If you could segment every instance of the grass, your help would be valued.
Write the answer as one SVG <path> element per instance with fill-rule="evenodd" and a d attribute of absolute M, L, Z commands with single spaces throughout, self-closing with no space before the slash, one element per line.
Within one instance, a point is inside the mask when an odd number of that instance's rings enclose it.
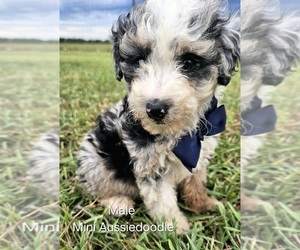
<path fill-rule="evenodd" d="M 57 220 L 58 214 L 53 201 L 39 192 L 39 186 L 31 186 L 26 177 L 26 173 L 29 167 L 27 157 L 33 145 L 43 133 L 59 125 L 58 117 L 59 113 L 58 76 L 58 44 L 20 44 L 0 43 L 0 76 L 0 108 L 1 112 L 0 123 L 0 234 L 0 249 L 37 249 L 41 248 L 48 249 L 52 245 L 51 240 L 55 241 L 55 236 L 47 232 L 31 232 L 22 230 L 22 222 L 31 223 L 35 221 L 42 221 L 46 219 L 53 222 Z"/>
<path fill-rule="evenodd" d="M 208 169 L 208 188 L 211 195 L 222 201 L 223 205 L 216 211 L 197 215 L 190 212 L 183 204 L 179 204 L 193 226 L 186 234 L 181 235 L 165 232 L 126 232 L 102 233 L 89 231 L 77 232 L 72 229 L 73 223 L 96 224 L 96 229 L 100 228 L 102 222 L 113 225 L 120 224 L 153 224 L 141 203 L 133 216 L 117 219 L 108 215 L 107 211 L 99 206 L 97 200 L 83 193 L 74 177 L 76 168 L 75 154 L 84 135 L 94 125 L 96 116 L 108 108 L 125 95 L 124 86 L 115 80 L 109 45 L 87 44 L 62 44 L 60 48 L 61 54 L 60 75 L 61 109 L 60 113 L 61 133 L 61 162 L 60 235 L 61 249 L 236 249 L 240 249 L 242 244 L 244 249 L 300 249 L 300 201 L 299 180 L 300 150 L 299 115 L 300 105 L 298 84 L 300 75 L 299 69 L 276 88 L 272 102 L 276 107 L 278 121 L 276 130 L 268 136 L 258 155 L 247 168 L 246 183 L 248 194 L 268 201 L 269 205 L 254 212 L 239 212 L 240 201 L 239 172 L 239 91 L 238 76 L 228 85 L 223 101 L 227 107 L 228 120 L 227 129 L 221 136 L 221 141 L 216 153 Z M 0 44 L 0 87 L 1 91 L 0 106 L 1 111 L 0 128 L 0 249 L 53 249 L 58 239 L 57 233 L 41 232 L 23 232 L 22 222 L 30 223 L 37 220 L 46 223 L 55 223 L 59 213 L 55 202 L 41 193 L 38 186 L 32 186 L 25 177 L 28 167 L 27 156 L 40 135 L 58 126 L 58 113 L 59 109 L 58 88 L 59 67 L 58 62 L 58 46 L 54 44 Z M 243 228 L 240 233 L 240 222 Z"/>
<path fill-rule="evenodd" d="M 289 76 L 275 89 L 270 103 L 274 104 L 278 118 L 276 130 L 268 135 L 263 146 L 259 151 L 257 156 L 246 168 L 245 182 L 248 195 L 256 197 L 268 202 L 268 204 L 255 211 L 249 212 L 242 212 L 242 239 L 245 249 L 300 249 L 300 192 L 299 188 L 300 166 L 300 129 L 299 114 L 300 106 L 299 89 L 300 67 L 294 73 Z"/>
<path fill-rule="evenodd" d="M 226 90 L 226 96 L 223 101 L 227 107 L 228 120 L 227 129 L 221 136 L 221 142 L 213 159 L 208 169 L 208 187 L 211 195 L 222 201 L 223 205 L 218 207 L 218 211 L 197 215 L 190 212 L 183 204 L 179 204 L 193 226 L 186 234 L 178 235 L 174 232 L 111 232 L 103 233 L 97 231 L 103 222 L 110 225 L 135 224 L 153 224 L 146 212 L 144 205 L 140 204 L 133 216 L 116 219 L 108 215 L 107 211 L 98 205 L 98 200 L 83 193 L 75 179 L 76 161 L 75 156 L 79 145 L 85 133 L 89 131 L 95 124 L 95 117 L 100 113 L 110 107 L 125 95 L 125 89 L 122 83 L 117 82 L 114 77 L 114 70 L 109 45 L 88 44 L 88 45 L 61 44 L 60 65 L 60 78 L 61 110 L 60 114 L 61 134 L 61 193 L 60 202 L 61 206 L 60 235 L 62 249 L 168 249 L 240 249 L 240 236 L 239 191 L 240 187 L 239 174 L 239 161 L 240 155 L 239 140 L 239 93 L 238 76 L 233 80 Z M 77 232 L 73 227 L 74 223 L 79 224 L 80 222 L 87 224 L 96 224 L 96 231 Z"/>

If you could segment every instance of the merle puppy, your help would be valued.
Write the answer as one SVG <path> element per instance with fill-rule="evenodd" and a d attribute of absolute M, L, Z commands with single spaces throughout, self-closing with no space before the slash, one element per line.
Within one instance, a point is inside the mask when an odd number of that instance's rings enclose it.
<path fill-rule="evenodd" d="M 127 91 L 127 96 L 113 107 L 98 117 L 97 124 L 85 137 L 78 153 L 78 165 L 77 176 L 82 187 L 88 193 L 99 197 L 102 205 L 107 206 L 114 212 L 133 208 L 135 200 L 141 198 L 152 218 L 159 221 L 164 220 L 170 225 L 174 219 L 177 223 L 177 232 L 181 232 L 190 228 L 187 220 L 177 205 L 177 189 L 189 208 L 197 212 L 212 208 L 216 201 L 207 196 L 205 189 L 206 175 L 206 166 L 217 144 L 216 135 L 224 130 L 226 119 L 224 106 L 218 107 L 215 96 L 218 86 L 228 84 L 235 69 L 239 56 L 239 34 L 234 28 L 234 24 L 225 7 L 217 0 L 164 0 L 149 0 L 132 9 L 128 15 L 122 15 L 112 30 L 113 52 L 117 80 L 124 78 Z"/>

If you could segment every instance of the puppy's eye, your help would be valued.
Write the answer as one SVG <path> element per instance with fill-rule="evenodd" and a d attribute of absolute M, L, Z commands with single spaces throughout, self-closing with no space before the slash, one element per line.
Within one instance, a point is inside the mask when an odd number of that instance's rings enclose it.
<path fill-rule="evenodd" d="M 194 71 L 198 71 L 207 67 L 208 66 L 212 64 L 212 61 L 208 58 L 203 57 L 192 53 L 185 53 L 187 54 L 183 54 L 179 59 L 179 62 L 184 72 L 189 73 Z"/>
<path fill-rule="evenodd" d="M 188 59 L 184 59 L 182 62 L 182 66 L 183 64 L 182 69 L 185 71 L 190 71 L 194 69 L 198 62 L 195 59 L 191 58 L 186 58 Z"/>
<path fill-rule="evenodd" d="M 145 56 L 143 55 L 142 55 L 138 57 L 132 57 L 128 59 L 129 63 L 133 65 L 138 65 L 140 61 L 144 61 L 145 60 Z"/>
<path fill-rule="evenodd" d="M 201 58 L 197 55 L 190 53 L 189 53 L 182 55 L 180 58 L 180 63 L 182 66 L 183 71 L 188 72 L 193 70 L 201 64 Z"/>
<path fill-rule="evenodd" d="M 150 48 L 146 47 L 146 48 L 133 47 L 126 47 L 126 51 L 121 49 L 120 52 L 121 62 L 125 62 L 126 64 L 134 66 L 138 66 L 141 61 L 146 61 L 151 51 L 150 52 Z"/>
<path fill-rule="evenodd" d="M 145 61 L 146 60 L 146 56 L 142 55 L 138 56 L 126 56 L 126 58 L 122 57 L 121 58 L 121 62 L 125 62 L 126 64 L 134 66 L 138 66 L 141 61 Z"/>

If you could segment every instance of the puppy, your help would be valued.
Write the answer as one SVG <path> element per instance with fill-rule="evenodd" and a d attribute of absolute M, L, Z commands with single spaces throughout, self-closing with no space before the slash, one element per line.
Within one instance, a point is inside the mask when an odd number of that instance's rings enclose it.
<path fill-rule="evenodd" d="M 217 0 L 191 0 L 187 2 L 183 0 L 149 0 L 132 9 L 129 14 L 120 16 L 112 30 L 113 54 L 115 64 L 116 78 L 120 80 L 124 78 L 127 91 L 127 96 L 113 107 L 98 117 L 97 124 L 85 137 L 78 153 L 78 164 L 77 177 L 83 189 L 89 194 L 98 196 L 103 206 L 108 206 L 112 212 L 133 208 L 135 199 L 142 199 L 151 217 L 158 221 L 164 220 L 168 224 L 172 224 L 172 220 L 177 221 L 177 232 L 181 232 L 190 228 L 187 220 L 177 205 L 177 189 L 185 202 L 191 209 L 197 212 L 210 209 L 215 205 L 215 201 L 207 196 L 205 188 L 206 176 L 206 166 L 217 145 L 216 135 L 224 130 L 226 119 L 224 106 L 218 107 L 215 96 L 218 86 L 228 84 L 238 62 L 239 56 L 239 34 L 233 27 L 233 23 L 224 6 Z"/>
<path fill-rule="evenodd" d="M 55 201 L 59 201 L 59 129 L 53 129 L 44 134 L 35 145 L 28 158 L 28 162 L 29 168 L 27 172 L 27 178 L 32 182 L 33 186 L 37 187 L 43 194 L 51 196 Z"/>

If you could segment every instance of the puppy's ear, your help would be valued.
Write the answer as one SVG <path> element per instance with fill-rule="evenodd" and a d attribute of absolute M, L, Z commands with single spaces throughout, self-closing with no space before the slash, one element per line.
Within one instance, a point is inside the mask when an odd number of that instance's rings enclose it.
<path fill-rule="evenodd" d="M 113 27 L 111 31 L 112 32 L 113 52 L 112 50 L 115 66 L 116 79 L 119 81 L 123 78 L 123 74 L 120 63 L 121 63 L 122 59 L 121 55 L 120 57 L 120 53 L 119 46 L 121 41 L 128 28 L 128 23 L 130 16 L 129 12 L 127 15 L 122 15 L 119 17 L 117 22 Z"/>
<path fill-rule="evenodd" d="M 221 58 L 221 64 L 219 67 L 219 71 L 218 84 L 226 86 L 230 81 L 231 77 L 235 72 L 240 59 L 240 44 L 239 23 L 239 19 L 235 17 L 234 18 L 230 18 L 227 22 L 223 20 L 224 24 L 220 32 L 220 49 L 219 47 Z"/>

